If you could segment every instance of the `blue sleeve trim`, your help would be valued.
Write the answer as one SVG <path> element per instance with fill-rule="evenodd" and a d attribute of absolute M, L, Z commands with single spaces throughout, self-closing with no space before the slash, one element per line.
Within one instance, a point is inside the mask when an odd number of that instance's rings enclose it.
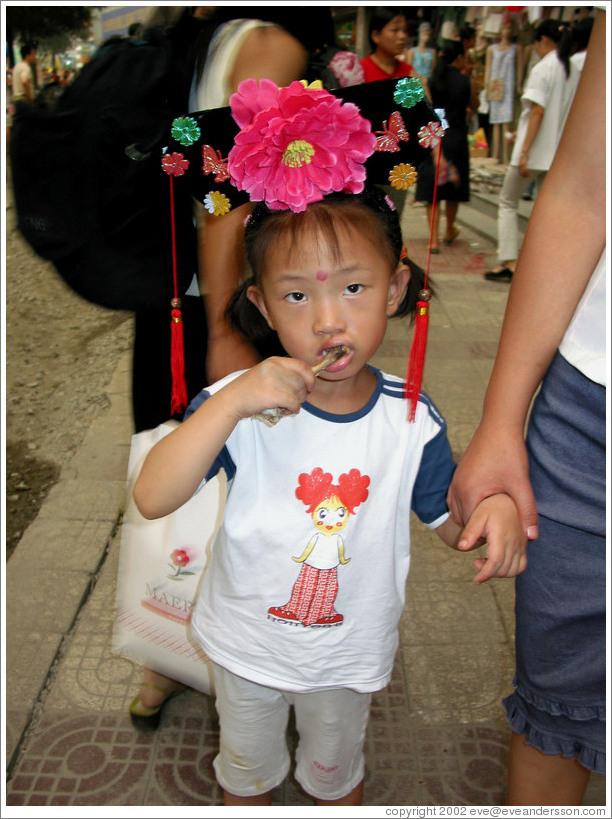
<path fill-rule="evenodd" d="M 446 427 L 444 423 L 438 434 L 425 445 L 416 481 L 414 487 L 412 501 L 412 509 L 423 523 L 428 525 L 440 518 L 448 512 L 446 497 L 456 466 L 452 454 L 446 432 Z"/>
<path fill-rule="evenodd" d="M 236 467 L 226 446 L 224 446 L 212 465 L 205 479 L 207 481 L 214 477 L 223 468 L 227 475 L 228 481 L 234 477 L 236 471 Z M 183 422 L 196 412 L 196 411 L 210 396 L 210 392 L 204 389 L 193 398 L 184 414 Z"/>

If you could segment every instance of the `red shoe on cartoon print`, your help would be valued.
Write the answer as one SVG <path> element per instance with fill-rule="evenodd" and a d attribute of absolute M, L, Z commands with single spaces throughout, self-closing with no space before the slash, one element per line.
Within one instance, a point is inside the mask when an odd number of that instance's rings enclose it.
<path fill-rule="evenodd" d="M 336 612 L 334 614 L 324 617 L 319 618 L 312 626 L 331 626 L 340 625 L 343 621 L 344 618 L 343 615 Z"/>
<path fill-rule="evenodd" d="M 277 607 L 270 607 L 268 610 L 268 616 L 270 619 L 274 619 L 291 622 L 296 624 L 299 622 L 297 616 L 291 611 L 284 607 L 281 606 Z"/>

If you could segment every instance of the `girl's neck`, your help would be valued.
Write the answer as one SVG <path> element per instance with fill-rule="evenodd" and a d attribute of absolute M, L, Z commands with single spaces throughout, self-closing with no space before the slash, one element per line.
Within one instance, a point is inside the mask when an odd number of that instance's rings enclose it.
<path fill-rule="evenodd" d="M 373 395 L 377 382 L 376 375 L 367 367 L 365 367 L 355 375 L 345 380 L 338 381 L 326 380 L 324 373 L 317 378 L 315 389 L 309 394 L 307 401 L 318 409 L 337 415 L 348 415 L 359 411 L 366 405 Z"/>

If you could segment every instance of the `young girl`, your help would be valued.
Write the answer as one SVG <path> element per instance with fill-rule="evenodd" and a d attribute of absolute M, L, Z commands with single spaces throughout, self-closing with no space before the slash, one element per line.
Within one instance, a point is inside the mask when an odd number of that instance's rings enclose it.
<path fill-rule="evenodd" d="M 513 502 L 506 496 L 492 496 L 480 504 L 463 531 L 449 519 L 445 498 L 454 467 L 443 419 L 429 399 L 421 393 L 414 423 L 408 423 L 403 379 L 378 371 L 367 363 L 383 341 L 388 317 L 414 312 L 419 286 L 404 255 L 398 217 L 381 191 L 366 187 L 361 194 L 333 193 L 297 212 L 257 205 L 245 229 L 245 243 L 253 277 L 242 286 L 231 306 L 234 321 L 251 335 L 269 328 L 276 331 L 288 357 L 273 357 L 210 386 L 193 402 L 188 419 L 150 452 L 133 492 L 139 509 L 148 518 L 162 517 L 186 502 L 206 479 L 224 467 L 230 480 L 225 515 L 213 549 L 193 621 L 194 632 L 211 659 L 221 728 L 220 751 L 213 765 L 227 805 L 267 805 L 291 766 L 285 738 L 289 707 L 294 706 L 299 739 L 295 777 L 319 805 L 361 805 L 364 771 L 363 747 L 372 693 L 388 685 L 393 667 L 410 557 L 410 510 L 454 549 L 469 550 L 488 540 L 488 556 L 474 559 L 475 583 L 520 573 L 525 567 L 525 542 Z M 316 377 L 311 369 L 334 348 L 343 347 L 342 356 Z M 285 415 L 273 427 L 262 423 L 257 414 L 278 407 Z M 251 309 L 263 320 L 254 328 Z"/>

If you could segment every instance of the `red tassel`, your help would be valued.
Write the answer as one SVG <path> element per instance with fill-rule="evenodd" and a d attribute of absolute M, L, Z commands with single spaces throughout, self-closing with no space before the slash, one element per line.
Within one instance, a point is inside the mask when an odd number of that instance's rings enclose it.
<path fill-rule="evenodd" d="M 415 419 L 416 409 L 420 393 L 423 375 L 429 320 L 429 302 L 429 291 L 421 291 L 419 295 L 423 300 L 418 300 L 415 318 L 413 339 L 410 352 L 407 377 L 404 394 L 409 403 L 408 414 L 408 421 L 412 423 Z"/>
<path fill-rule="evenodd" d="M 409 403 L 408 410 L 408 423 L 415 422 L 416 409 L 421 389 L 427 341 L 429 318 L 429 301 L 431 297 L 431 292 L 428 288 L 430 261 L 431 257 L 431 242 L 433 234 L 435 212 L 440 170 L 440 161 L 442 152 L 439 146 L 435 173 L 429 236 L 424 283 L 424 289 L 419 291 L 414 326 L 414 333 L 410 353 L 404 395 Z"/>
<path fill-rule="evenodd" d="M 184 346 L 182 313 L 180 309 L 180 299 L 176 298 L 172 300 L 173 309 L 171 311 L 171 369 L 172 385 L 170 411 L 171 415 L 180 413 L 186 408 L 188 399 L 185 378 Z"/>
<path fill-rule="evenodd" d="M 185 362 L 182 313 L 180 309 L 182 300 L 178 297 L 177 274 L 177 264 L 173 178 L 170 174 L 170 193 L 173 274 L 174 296 L 171 302 L 171 377 L 172 382 L 170 408 L 170 416 L 181 413 L 187 408 L 188 397 L 185 378 Z"/>

